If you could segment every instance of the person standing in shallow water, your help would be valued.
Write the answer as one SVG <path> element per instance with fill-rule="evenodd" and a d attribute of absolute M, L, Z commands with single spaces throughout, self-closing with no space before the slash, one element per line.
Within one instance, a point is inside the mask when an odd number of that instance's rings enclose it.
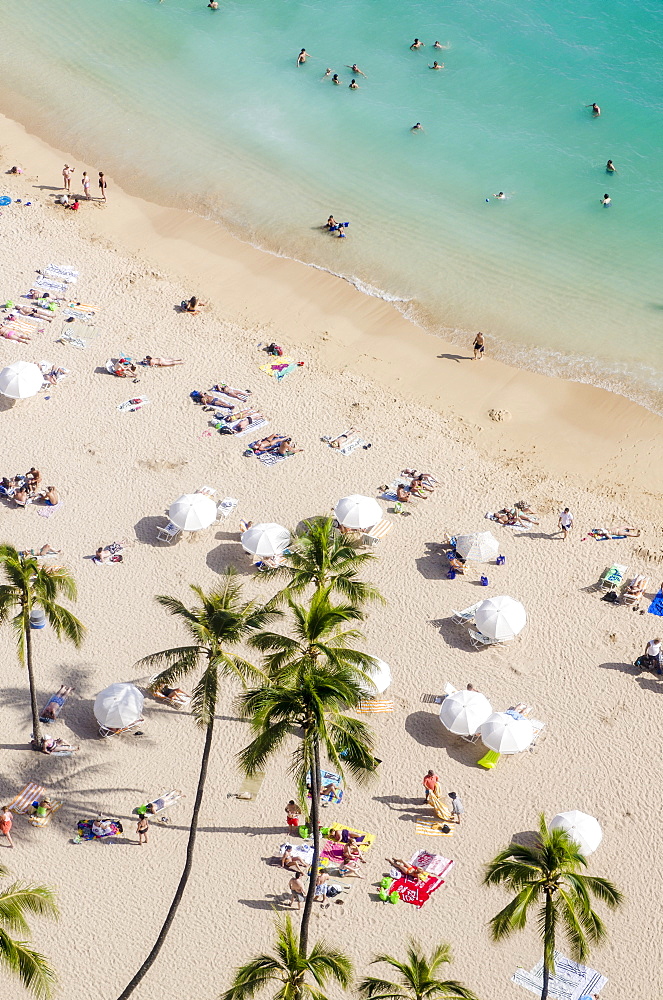
<path fill-rule="evenodd" d="M 303 65 L 306 61 L 306 59 L 311 57 L 309 53 L 303 48 L 302 48 L 297 58 L 297 66 Z"/>
<path fill-rule="evenodd" d="M 473 360 L 482 359 L 484 354 L 485 347 L 483 334 L 480 332 L 478 332 L 475 338 L 473 349 L 474 353 Z"/>
<path fill-rule="evenodd" d="M 616 172 L 616 168 L 613 162 L 610 158 L 607 162 L 606 167 L 606 172 L 608 173 L 612 173 Z"/>

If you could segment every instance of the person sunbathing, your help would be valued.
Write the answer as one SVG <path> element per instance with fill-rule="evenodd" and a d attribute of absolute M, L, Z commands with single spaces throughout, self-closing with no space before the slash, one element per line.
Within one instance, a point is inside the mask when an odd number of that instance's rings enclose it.
<path fill-rule="evenodd" d="M 365 860 L 361 855 L 359 847 L 353 837 L 348 837 L 348 841 L 344 844 L 342 852 L 344 861 L 346 862 L 354 860 L 366 864 Z"/>
<path fill-rule="evenodd" d="M 31 338 L 25 334 L 14 330 L 10 330 L 0 327 L 0 335 L 5 339 L 14 341 L 25 344 L 30 342 Z"/>
<path fill-rule="evenodd" d="M 43 378 L 46 383 L 54 385 L 58 383 L 60 379 L 67 374 L 67 370 L 63 368 L 55 367 L 50 372 L 43 374 Z"/>
<path fill-rule="evenodd" d="M 396 497 L 398 502 L 409 502 L 411 498 L 409 490 L 402 484 L 398 484 L 396 490 Z"/>
<path fill-rule="evenodd" d="M 237 390 L 225 384 L 218 385 L 218 384 L 212 387 L 212 391 L 220 392 L 229 397 L 237 399 L 246 403 L 247 397 L 251 394 L 251 390 Z"/>
<path fill-rule="evenodd" d="M 440 483 L 431 473 L 417 473 L 416 470 L 410 469 L 405 469 L 401 471 L 401 476 L 408 476 L 417 479 L 423 483 L 427 484 L 432 488 Z"/>
<path fill-rule="evenodd" d="M 69 753 L 73 753 L 78 751 L 80 747 L 65 743 L 61 738 L 53 739 L 49 739 L 42 737 L 39 748 L 42 753 L 46 754 Z"/>
<path fill-rule="evenodd" d="M 422 483 L 416 478 L 411 480 L 409 487 L 410 494 L 418 498 L 427 498 L 428 494 L 431 490 L 426 491 Z"/>
<path fill-rule="evenodd" d="M 365 875 L 360 874 L 359 865 L 356 859 L 351 860 L 339 863 L 338 870 L 341 877 L 351 875 L 358 878 L 365 878 Z"/>
<path fill-rule="evenodd" d="M 252 449 L 255 454 L 259 455 L 267 453 L 275 449 L 287 440 L 284 435 L 275 433 L 253 444 Z"/>
<path fill-rule="evenodd" d="M 218 408 L 227 409 L 231 411 L 234 410 L 234 405 L 225 400 L 225 401 L 215 394 L 211 392 L 199 393 L 198 401 L 203 405 L 203 409 L 210 410 Z"/>
<path fill-rule="evenodd" d="M 245 410 L 222 418 L 225 422 L 232 425 L 231 429 L 233 434 L 238 434 L 252 425 L 252 424 L 265 419 L 263 414 L 258 411 Z"/>
<path fill-rule="evenodd" d="M 187 694 L 182 688 L 173 688 L 166 686 L 162 686 L 154 691 L 155 695 L 169 701 L 172 704 L 184 704 L 191 700 L 191 695 Z"/>
<path fill-rule="evenodd" d="M 413 876 L 417 877 L 421 874 L 425 874 L 423 870 L 419 867 L 408 863 L 401 859 L 390 858 L 386 858 L 389 864 L 406 876 Z"/>
<path fill-rule="evenodd" d="M 182 364 L 184 363 L 183 359 L 158 358 L 154 358 L 150 356 L 147 356 L 139 363 L 143 365 L 153 367 L 170 367 Z"/>
<path fill-rule="evenodd" d="M 295 454 L 303 451 L 303 449 L 294 447 L 291 438 L 286 438 L 280 442 L 280 444 L 274 450 L 274 454 L 283 455 L 289 457 Z"/>
<path fill-rule="evenodd" d="M 356 432 L 356 428 L 352 427 L 349 430 L 333 439 L 323 438 L 331 448 L 338 449 L 342 447 L 347 443 L 350 436 Z"/>

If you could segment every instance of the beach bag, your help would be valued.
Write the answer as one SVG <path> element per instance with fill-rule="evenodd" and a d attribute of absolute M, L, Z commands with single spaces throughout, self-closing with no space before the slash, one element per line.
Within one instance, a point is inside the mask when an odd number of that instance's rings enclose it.
<path fill-rule="evenodd" d="M 505 563 L 505 556 L 503 555 L 498 555 L 496 559 L 496 565 L 504 565 Z"/>
<path fill-rule="evenodd" d="M 489 581 L 487 577 L 483 574 L 480 578 L 480 582 L 481 586 L 485 586 L 484 587 L 489 585 Z"/>
<path fill-rule="evenodd" d="M 270 355 L 279 357 L 283 355 L 283 351 L 282 347 L 272 342 L 266 349 L 266 353 Z"/>
<path fill-rule="evenodd" d="M 447 573 L 447 578 L 451 580 L 455 579 L 457 574 L 455 570 L 450 568 Z"/>
<path fill-rule="evenodd" d="M 337 886 L 332 885 L 327 888 L 326 895 L 329 898 L 333 898 L 338 895 L 340 895 L 341 891 Z"/>

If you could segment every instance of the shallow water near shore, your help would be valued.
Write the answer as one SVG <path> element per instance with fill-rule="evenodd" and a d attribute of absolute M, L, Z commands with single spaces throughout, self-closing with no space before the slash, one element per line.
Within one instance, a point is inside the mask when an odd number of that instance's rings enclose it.
<path fill-rule="evenodd" d="M 363 0 L 277 5 L 261 0 L 250 5 L 229 2 L 212 12 L 202 0 L 5 0 L 2 110 L 45 138 L 101 167 L 131 192 L 205 215 L 264 248 L 340 273 L 368 292 L 390 298 L 422 325 L 463 341 L 465 331 L 483 328 L 490 353 L 512 363 L 607 387 L 663 412 L 663 352 L 661 345 L 663 240 L 662 10 L 658 5 L 617 0 L 607 10 L 596 0 L 579 8 L 566 0 L 553 8 L 537 0 L 430 3 Z M 325 234 L 319 227 L 329 213 L 351 223 L 344 241 Z M 348 89 L 353 61 L 367 74 L 356 91 Z M 303 67 L 294 64 L 302 44 L 313 56 Z M 327 67 L 340 75 L 343 87 L 322 78 Z M 598 120 L 583 105 L 595 100 L 603 107 Z M 427 44 L 420 52 L 407 48 L 416 35 Z M 606 159 L 614 159 L 618 174 L 605 175 Z M 605 210 L 598 201 L 607 190 L 614 204 Z M 427 68 L 436 58 L 446 66 L 438 73 Z M 437 38 L 450 49 L 433 50 Z M 417 120 L 425 131 L 409 132 Z"/>

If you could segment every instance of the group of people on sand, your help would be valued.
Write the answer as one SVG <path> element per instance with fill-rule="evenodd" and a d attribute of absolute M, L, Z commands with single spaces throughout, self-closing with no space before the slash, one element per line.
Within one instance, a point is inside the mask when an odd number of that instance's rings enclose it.
<path fill-rule="evenodd" d="M 278 455 L 289 457 L 295 454 L 303 451 L 303 449 L 295 447 L 291 438 L 282 434 L 275 433 L 259 441 L 253 442 L 248 448 L 257 456 L 268 454 Z"/>
<path fill-rule="evenodd" d="M 42 478 L 41 473 L 33 466 L 26 474 L 16 474 L 13 478 L 3 477 L 0 483 L 0 496 L 13 500 L 17 506 L 25 507 L 28 502 L 36 502 L 42 500 L 46 505 L 55 506 L 60 502 L 59 494 L 54 486 L 41 486 Z"/>
<path fill-rule="evenodd" d="M 71 197 L 71 183 L 75 173 L 74 168 L 65 163 L 62 171 L 63 183 L 62 187 L 68 197 Z M 83 195 L 86 201 L 91 200 L 90 188 L 91 184 L 89 176 L 84 169 L 81 179 L 81 185 L 83 189 Z M 103 172 L 99 170 L 98 179 L 98 186 L 100 191 L 99 200 L 106 201 L 107 183 Z M 67 207 L 73 208 L 73 204 L 68 204 Z M 78 198 L 74 200 L 78 203 Z M 79 207 L 77 203 L 76 207 Z"/>
<path fill-rule="evenodd" d="M 121 357 L 112 365 L 112 374 L 119 378 L 131 377 L 137 382 L 137 367 L 131 358 Z M 155 358 L 149 355 L 137 363 L 145 367 L 170 367 L 179 365 L 184 363 L 183 359 L 163 358 Z"/>
<path fill-rule="evenodd" d="M 409 485 L 399 483 L 396 488 L 396 495 L 397 501 L 402 503 L 409 502 L 414 497 L 425 500 L 434 491 L 439 482 L 429 473 L 417 473 L 416 470 L 404 469 L 400 474 L 405 477 L 411 477 Z M 386 491 L 388 487 L 382 489 Z"/>

